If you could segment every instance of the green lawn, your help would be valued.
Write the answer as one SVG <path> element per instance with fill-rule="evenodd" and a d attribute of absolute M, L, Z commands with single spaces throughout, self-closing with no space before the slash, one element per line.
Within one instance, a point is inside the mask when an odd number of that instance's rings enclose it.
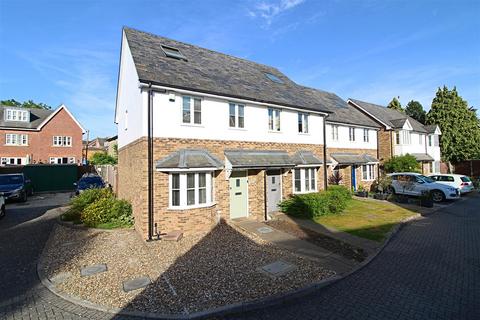
<path fill-rule="evenodd" d="M 363 200 L 353 199 L 349 201 L 346 209 L 340 214 L 320 217 L 313 219 L 318 223 L 335 228 L 342 231 L 350 233 L 354 235 L 372 240 L 381 242 L 393 226 L 397 224 L 403 219 L 416 214 L 415 212 L 406 209 L 392 203 L 370 200 Z"/>

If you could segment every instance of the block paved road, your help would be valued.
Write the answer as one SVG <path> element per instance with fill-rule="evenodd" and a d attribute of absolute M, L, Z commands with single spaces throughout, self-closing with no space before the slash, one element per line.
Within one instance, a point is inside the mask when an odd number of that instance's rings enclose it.
<path fill-rule="evenodd" d="M 368 266 L 349 277 L 329 287 L 299 299 L 269 308 L 228 316 L 223 319 L 480 319 L 480 195 L 476 195 L 416 222 L 410 224 L 403 228 L 380 255 Z M 45 213 L 48 209 L 63 204 L 68 200 L 68 195 L 49 195 L 25 204 L 9 204 L 7 216 L 0 221 L 0 319 L 134 319 L 130 317 L 115 316 L 89 309 L 67 302 L 53 294 L 41 285 L 36 273 L 36 264 L 54 223 L 54 216 Z"/>

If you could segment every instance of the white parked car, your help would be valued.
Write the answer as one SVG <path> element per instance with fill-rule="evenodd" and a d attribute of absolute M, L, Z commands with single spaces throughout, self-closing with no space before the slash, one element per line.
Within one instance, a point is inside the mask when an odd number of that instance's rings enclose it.
<path fill-rule="evenodd" d="M 399 194 L 417 196 L 421 196 L 423 191 L 430 191 L 432 195 L 433 201 L 438 202 L 444 201 L 446 199 L 458 199 L 460 196 L 460 191 L 453 187 L 443 184 L 437 182 L 431 178 L 417 173 L 394 173 L 388 174 L 392 179 L 392 193 Z"/>
<path fill-rule="evenodd" d="M 428 176 L 437 182 L 443 184 L 459 189 L 461 194 L 469 193 L 474 190 L 474 186 L 472 181 L 468 176 L 457 174 L 433 174 Z"/>
<path fill-rule="evenodd" d="M 5 197 L 0 192 L 0 218 L 3 218 L 4 217 L 6 213 L 5 202 Z"/>

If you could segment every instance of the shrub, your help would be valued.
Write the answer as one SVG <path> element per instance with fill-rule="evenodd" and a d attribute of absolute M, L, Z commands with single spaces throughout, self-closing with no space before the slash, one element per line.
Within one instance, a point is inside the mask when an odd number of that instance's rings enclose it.
<path fill-rule="evenodd" d="M 84 191 L 77 196 L 72 199 L 71 204 L 71 210 L 81 213 L 88 205 L 103 197 L 108 197 L 113 196 L 111 190 L 105 188 L 103 189 L 88 189 Z"/>
<path fill-rule="evenodd" d="M 421 172 L 420 165 L 417 161 L 415 157 L 409 154 L 407 154 L 400 156 L 395 156 L 391 158 L 384 163 L 384 168 L 388 173 L 397 172 Z"/>
<path fill-rule="evenodd" d="M 91 227 L 95 227 L 101 224 L 108 223 L 114 223 L 120 226 L 130 226 L 133 222 L 131 206 L 126 200 L 116 200 L 112 193 L 109 196 L 103 197 L 88 205 L 83 211 L 81 217 L 82 222 L 87 226 Z"/>
<path fill-rule="evenodd" d="M 347 204 L 349 199 L 351 199 L 351 194 L 349 190 L 342 186 L 330 186 L 328 190 L 317 193 L 311 193 L 291 196 L 292 197 L 283 201 L 279 204 L 280 210 L 285 213 L 294 216 L 306 218 L 312 218 L 324 215 L 337 214 L 343 211 Z"/>

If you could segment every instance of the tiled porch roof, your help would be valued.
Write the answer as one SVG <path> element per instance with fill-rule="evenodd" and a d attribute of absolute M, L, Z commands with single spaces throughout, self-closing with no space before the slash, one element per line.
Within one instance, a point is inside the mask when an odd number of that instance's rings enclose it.
<path fill-rule="evenodd" d="M 294 167 L 295 165 L 291 158 L 286 151 L 276 150 L 263 150 L 259 151 L 255 150 L 248 150 L 240 149 L 238 150 L 225 150 L 225 155 L 228 160 L 231 164 L 233 168 L 257 168 L 276 167 L 280 168 L 287 167 Z"/>
<path fill-rule="evenodd" d="M 366 154 L 340 153 L 334 153 L 330 155 L 330 157 L 339 164 L 356 164 L 375 163 L 380 162 L 376 158 L 370 155 Z"/>
<path fill-rule="evenodd" d="M 427 162 L 434 161 L 434 158 L 429 155 L 425 153 L 412 153 L 411 155 L 415 157 L 417 161 L 422 162 Z"/>
<path fill-rule="evenodd" d="M 158 161 L 157 160 L 156 169 L 178 169 L 201 168 L 206 168 L 223 169 L 223 163 L 213 155 L 207 151 L 202 149 L 182 149 L 172 153 L 166 157 Z"/>

